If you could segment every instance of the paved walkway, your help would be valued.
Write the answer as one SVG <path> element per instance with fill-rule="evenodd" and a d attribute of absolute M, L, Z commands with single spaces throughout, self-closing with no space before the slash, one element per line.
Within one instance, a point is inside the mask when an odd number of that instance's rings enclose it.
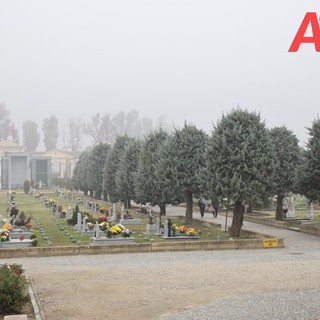
<path fill-rule="evenodd" d="M 286 229 L 278 228 L 262 224 L 246 221 L 244 221 L 243 230 L 253 231 L 259 233 L 272 235 L 278 237 L 285 238 L 285 245 L 287 250 L 292 253 L 303 253 L 313 251 L 319 252 L 320 248 L 320 237 Z M 203 219 L 204 220 L 217 223 L 221 225 L 221 230 L 228 230 L 225 226 L 227 221 L 227 226 L 231 226 L 232 220 L 232 216 L 228 216 L 227 220 L 224 214 L 219 214 L 217 218 L 213 218 L 212 213 L 208 213 L 206 212 Z M 185 216 L 185 208 L 179 207 L 168 207 L 167 212 L 168 215 L 180 215 Z M 201 220 L 200 212 L 196 210 L 193 213 L 193 218 Z M 157 212 L 156 208 L 154 212 Z"/>
<path fill-rule="evenodd" d="M 244 229 L 255 231 L 285 238 L 286 247 L 282 249 L 271 249 L 181 252 L 144 253 L 40 258 L 28 258 L 0 260 L 0 263 L 9 262 L 21 263 L 31 279 L 41 307 L 41 320 L 57 320 L 118 319 L 123 318 L 145 320 L 235 320 L 289 319 L 310 320 L 320 320 L 320 237 L 244 221 Z M 184 214 L 184 208 L 168 208 L 167 214 Z M 225 216 L 219 216 L 215 220 L 224 228 Z M 206 213 L 204 219 L 209 221 L 213 220 L 212 214 Z M 200 218 L 199 212 L 194 212 L 194 218 Z"/>

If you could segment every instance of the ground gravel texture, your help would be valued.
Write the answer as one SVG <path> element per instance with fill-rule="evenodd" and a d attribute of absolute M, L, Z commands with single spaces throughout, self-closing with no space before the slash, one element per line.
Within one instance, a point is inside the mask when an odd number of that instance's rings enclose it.
<path fill-rule="evenodd" d="M 160 319 L 165 320 L 186 319 L 282 319 L 285 314 L 287 319 L 320 319 L 319 299 L 320 285 L 320 254 L 316 252 L 305 254 L 293 254 L 287 249 L 267 249 L 263 250 L 217 251 L 129 254 L 14 259 L 18 263 L 22 263 L 33 283 L 45 319 L 85 320 L 92 319 Z"/>
<path fill-rule="evenodd" d="M 244 229 L 284 237 L 286 247 L 254 250 L 240 250 L 119 254 L 57 257 L 42 258 L 0 259 L 0 263 L 21 263 L 32 281 L 35 294 L 41 310 L 41 320 L 88 320 L 97 319 L 164 320 L 215 319 L 219 320 L 230 319 L 270 320 L 279 319 L 320 320 L 320 237 L 245 222 Z"/>

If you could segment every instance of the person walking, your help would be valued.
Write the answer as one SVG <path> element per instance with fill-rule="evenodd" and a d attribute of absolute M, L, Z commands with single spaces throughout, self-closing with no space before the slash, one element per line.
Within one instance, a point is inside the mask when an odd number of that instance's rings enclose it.
<path fill-rule="evenodd" d="M 207 201 L 204 195 L 202 193 L 198 201 L 198 205 L 200 209 L 200 214 L 202 218 L 204 217 L 204 213 L 206 205 L 207 205 Z"/>
<path fill-rule="evenodd" d="M 213 216 L 214 218 L 218 218 L 217 217 L 219 206 L 218 201 L 217 199 L 213 199 L 211 203 L 211 205 L 213 212 L 212 210 Z"/>

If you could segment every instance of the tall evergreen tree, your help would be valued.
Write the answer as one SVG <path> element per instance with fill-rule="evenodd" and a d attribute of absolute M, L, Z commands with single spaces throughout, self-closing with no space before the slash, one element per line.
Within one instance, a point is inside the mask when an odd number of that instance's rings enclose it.
<path fill-rule="evenodd" d="M 277 221 L 283 219 L 283 213 L 282 209 L 283 205 L 283 200 L 288 192 L 294 192 L 295 171 L 299 164 L 301 151 L 298 144 L 298 140 L 291 130 L 289 130 L 284 126 L 280 127 L 275 127 L 270 130 L 270 136 L 274 147 L 275 155 L 275 163 L 278 164 L 274 166 L 275 170 L 274 182 L 275 186 L 275 193 L 277 196 L 277 203 L 275 217 Z"/>
<path fill-rule="evenodd" d="M 209 181 L 211 188 L 218 197 L 225 197 L 234 202 L 232 226 L 229 231 L 231 236 L 239 236 L 243 217 L 243 206 L 242 201 L 248 199 L 254 200 L 269 195 L 273 177 L 274 163 L 274 156 L 269 133 L 261 119 L 259 114 L 249 112 L 245 110 L 237 109 L 223 116 L 214 128 L 208 146 L 206 155 Z"/>
<path fill-rule="evenodd" d="M 94 146 L 91 150 L 90 155 L 88 161 L 90 165 L 87 170 L 88 174 L 88 187 L 94 194 L 96 198 L 101 198 L 101 196 L 104 192 L 104 177 L 103 179 L 104 169 L 108 153 L 111 149 L 110 145 L 106 143 L 100 143 Z"/>
<path fill-rule="evenodd" d="M 59 137 L 58 126 L 58 120 L 55 116 L 51 115 L 50 117 L 43 120 L 43 126 L 42 126 L 44 137 L 43 141 L 45 146 L 46 151 L 51 150 L 57 147 L 58 137 Z"/>
<path fill-rule="evenodd" d="M 160 209 L 160 215 L 166 215 L 166 205 L 167 201 L 162 198 L 162 190 L 156 176 L 156 167 L 160 159 L 159 155 L 162 148 L 168 136 L 166 132 L 161 129 L 160 130 L 153 132 L 146 136 L 142 144 L 141 149 L 139 156 L 137 172 L 135 176 L 135 193 L 138 203 L 145 204 L 149 202 L 154 205 L 158 205 Z"/>
<path fill-rule="evenodd" d="M 125 147 L 122 157 L 121 156 L 119 167 L 116 173 L 115 181 L 116 183 L 116 188 L 122 202 L 127 209 L 131 207 L 130 201 L 135 200 L 134 177 L 137 170 L 138 164 L 139 152 L 140 154 L 141 140 L 131 139 Z"/>
<path fill-rule="evenodd" d="M 308 129 L 309 138 L 306 147 L 306 149 L 303 153 L 301 164 L 297 170 L 296 179 L 296 185 L 298 189 L 299 193 L 307 197 L 310 202 L 316 201 L 320 201 L 320 140 L 320 119 L 318 118 L 312 122 L 312 127 Z"/>
<path fill-rule="evenodd" d="M 80 190 L 87 194 L 90 189 L 88 185 L 88 168 L 90 167 L 89 158 L 90 160 L 91 150 L 89 149 L 83 152 L 82 152 L 75 166 L 73 173 L 72 181 L 74 189 L 76 190 Z"/>
<path fill-rule="evenodd" d="M 120 165 L 120 161 L 124 152 L 126 145 L 128 145 L 130 138 L 126 135 L 118 136 L 115 141 L 107 157 L 104 170 L 105 191 L 108 195 L 111 202 L 117 202 L 122 199 L 118 192 L 116 186 L 116 174 L 118 169 Z"/>
<path fill-rule="evenodd" d="M 200 188 L 201 182 L 200 171 L 205 165 L 204 153 L 205 153 L 208 137 L 203 131 L 198 129 L 193 125 L 185 123 L 183 129 L 176 129 L 175 131 L 166 142 L 160 152 L 160 160 L 156 168 L 157 180 L 163 191 L 164 199 L 168 199 L 172 205 L 182 201 L 181 197 L 184 197 L 186 204 L 186 210 L 185 223 L 191 223 L 193 218 L 193 196 L 201 191 Z"/>
<path fill-rule="evenodd" d="M 23 142 L 24 148 L 26 152 L 35 152 L 38 145 L 40 141 L 40 136 L 38 132 L 38 126 L 35 121 L 31 120 L 28 120 L 23 122 L 22 128 L 23 134 Z"/>

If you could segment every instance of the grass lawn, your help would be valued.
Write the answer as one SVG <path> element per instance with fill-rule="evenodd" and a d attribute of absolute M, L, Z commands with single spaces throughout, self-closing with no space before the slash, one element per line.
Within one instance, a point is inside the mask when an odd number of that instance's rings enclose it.
<path fill-rule="evenodd" d="M 38 243 L 38 247 L 57 246 L 71 246 L 78 243 L 82 245 L 89 245 L 93 242 L 91 238 L 93 234 L 83 234 L 77 231 L 73 226 L 68 224 L 65 218 L 61 218 L 58 214 L 52 212 L 51 208 L 46 207 L 43 203 L 30 194 L 26 194 L 22 191 L 16 193 L 16 204 L 20 214 L 22 211 L 27 215 L 31 215 L 31 220 L 32 228 L 36 230 Z M 141 215 L 137 213 L 138 208 L 134 207 L 128 211 L 131 216 L 142 220 L 142 224 L 136 225 L 129 225 L 125 226 L 132 231 L 132 235 L 136 243 L 146 243 L 152 241 L 156 242 L 167 241 L 160 236 L 152 235 L 146 233 L 146 225 L 148 221 L 147 215 Z M 185 227 L 196 229 L 198 238 L 192 241 L 207 240 L 216 240 L 219 235 L 223 239 L 229 239 L 229 234 L 210 225 L 204 225 L 200 220 L 194 220 L 192 224 Z M 52 191 L 44 191 L 43 193 L 50 199 L 54 200 L 57 204 L 62 206 L 65 210 L 69 205 L 72 212 L 76 205 L 75 203 L 58 196 Z M 0 215 L 7 218 L 8 197 L 6 192 L 0 192 Z M 94 211 L 89 208 L 79 205 L 80 212 L 91 216 L 97 221 L 100 213 Z M 170 220 L 177 226 L 185 225 L 184 220 L 177 217 Z M 251 234 L 247 234 L 243 231 L 239 239 L 256 238 Z M 107 208 L 111 208 L 111 204 L 106 202 L 98 201 L 101 205 Z M 119 204 L 116 209 L 118 213 L 122 212 Z M 162 217 L 162 220 L 167 217 Z"/>

